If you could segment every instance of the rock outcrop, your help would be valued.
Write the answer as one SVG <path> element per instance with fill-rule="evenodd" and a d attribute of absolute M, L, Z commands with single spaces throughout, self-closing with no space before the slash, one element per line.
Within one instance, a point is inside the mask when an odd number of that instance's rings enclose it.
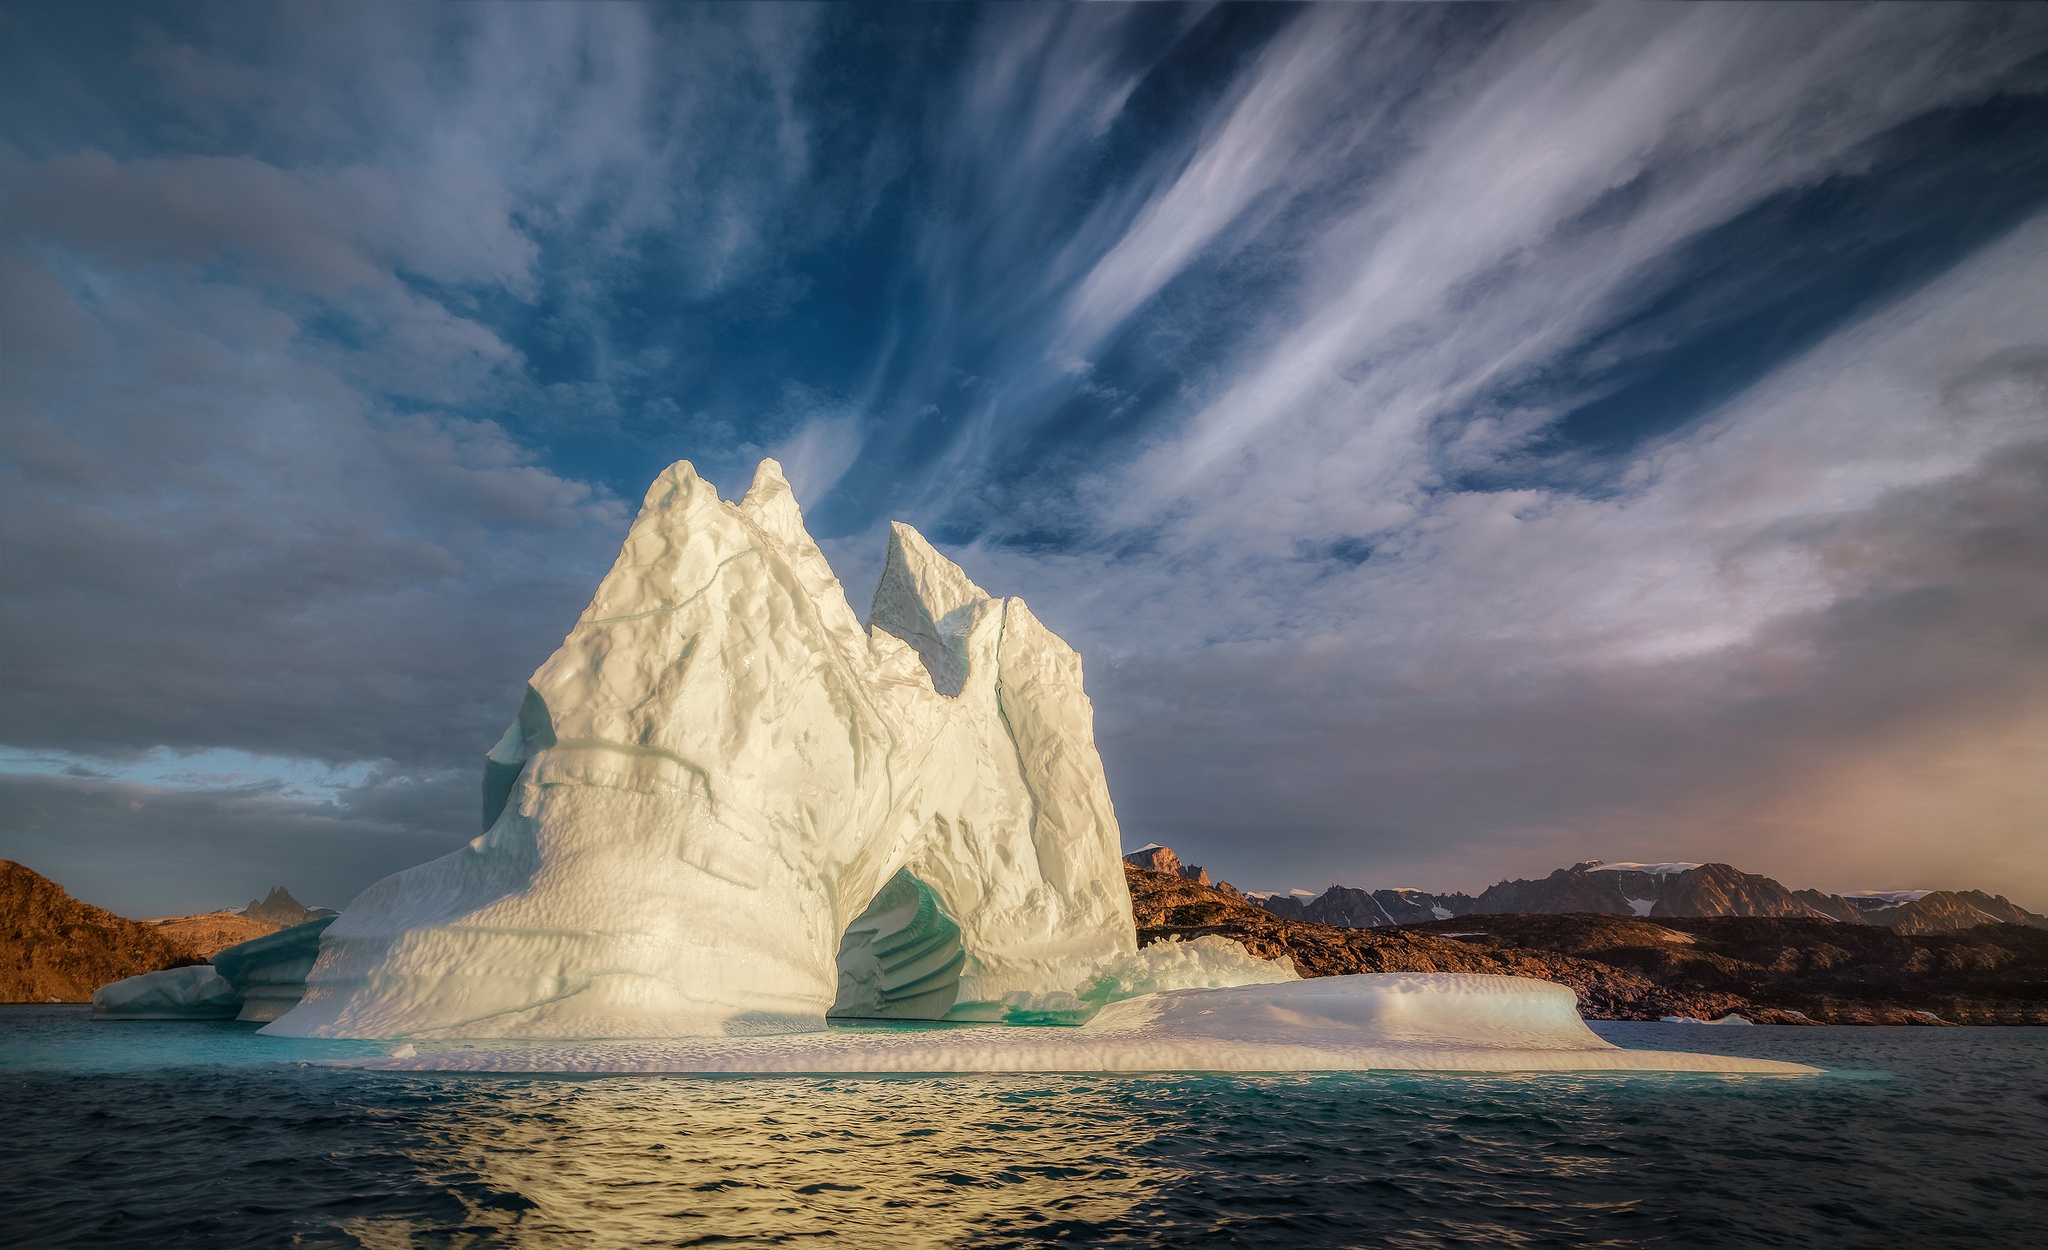
<path fill-rule="evenodd" d="M 657 478 L 614 566 L 561 648 L 531 678 L 517 717 L 484 764 L 483 833 L 466 849 L 372 885 L 327 930 L 302 1003 L 266 1030 L 293 1036 L 633 1037 L 821 1028 L 843 988 L 855 995 L 840 1015 L 883 1009 L 958 1019 L 1000 1019 L 1007 1001 L 1081 985 L 1104 962 L 1136 951 L 1115 820 L 1095 744 L 1079 658 L 1017 599 L 990 597 L 907 526 L 895 525 L 867 628 L 856 618 L 774 462 L 765 460 L 741 503 L 726 503 L 684 462 Z M 884 893 L 904 873 L 911 890 Z"/>
<path fill-rule="evenodd" d="M 272 888 L 264 899 L 251 901 L 240 914 L 249 919 L 279 929 L 309 922 L 335 913 L 331 911 L 308 908 L 299 902 L 282 886 Z"/>
<path fill-rule="evenodd" d="M 0 859 L 0 1002 L 88 1002 L 99 986 L 140 974 L 202 962 L 192 951 L 149 926 L 73 900 L 62 887 L 18 863 Z"/>
<path fill-rule="evenodd" d="M 1149 844 L 1124 856 L 1124 862 L 1147 871 L 1166 873 L 1182 877 L 1205 887 L 1216 886 L 1203 867 L 1184 863 L 1172 849 L 1156 844 Z M 1225 888 L 1235 890 L 1224 883 Z"/>
<path fill-rule="evenodd" d="M 2048 918 L 2013 904 L 2006 897 L 1973 891 L 1927 891 L 1912 899 L 1895 905 L 1875 908 L 1859 908 L 1861 920 L 1908 934 L 1955 932 L 1987 924 L 2011 924 L 2048 929 Z"/>
<path fill-rule="evenodd" d="M 253 919 L 231 910 L 186 916 L 154 918 L 140 921 L 172 941 L 184 946 L 200 959 L 209 959 L 221 950 L 277 931 L 280 926 Z"/>

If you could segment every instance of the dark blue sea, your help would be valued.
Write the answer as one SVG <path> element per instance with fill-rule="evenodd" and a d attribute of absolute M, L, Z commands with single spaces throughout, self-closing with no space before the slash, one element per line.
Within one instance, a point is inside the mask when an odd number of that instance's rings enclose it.
<path fill-rule="evenodd" d="M 0 1245 L 182 1247 L 956 1246 L 1763 1247 L 2048 1247 L 2048 1029 L 1729 1028 L 1603 1023 L 1598 1031 L 1623 1046 L 1695 1049 L 1799 1061 L 1830 1070 L 1818 1079 L 1652 1075 L 1234 1075 L 728 1078 L 464 1076 L 374 1073 L 306 1064 L 382 1048 L 258 1038 L 247 1024 L 91 1024 L 83 1007 L 0 1007 Z"/>

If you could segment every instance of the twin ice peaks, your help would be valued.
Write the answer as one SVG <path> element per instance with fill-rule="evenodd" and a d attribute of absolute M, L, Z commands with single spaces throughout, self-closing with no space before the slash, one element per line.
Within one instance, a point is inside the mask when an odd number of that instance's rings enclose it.
<path fill-rule="evenodd" d="M 818 1029 L 827 1015 L 995 1020 L 1006 1000 L 1068 990 L 1136 946 L 1114 822 L 1077 655 L 1015 599 L 992 599 L 907 525 L 896 524 L 868 625 L 863 629 L 771 459 L 738 505 L 727 503 L 683 461 L 656 479 L 612 569 L 563 645 L 533 676 L 516 720 L 486 758 L 483 834 L 462 851 L 392 876 L 363 893 L 326 933 L 302 1003 L 266 1030 L 294 1036 L 619 1037 Z"/>

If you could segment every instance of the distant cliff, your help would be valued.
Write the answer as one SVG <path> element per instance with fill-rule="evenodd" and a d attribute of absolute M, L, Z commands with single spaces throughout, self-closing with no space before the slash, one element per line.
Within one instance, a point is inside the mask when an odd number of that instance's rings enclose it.
<path fill-rule="evenodd" d="M 282 885 L 272 888 L 263 900 L 253 900 L 239 913 L 248 919 L 277 928 L 289 927 L 336 913 L 326 909 L 312 909 L 301 904 Z"/>
<path fill-rule="evenodd" d="M 0 860 L 0 1002 L 88 1002 L 98 986 L 143 973 L 204 962 L 191 950 L 149 926 L 73 900 L 62 887 L 16 862 Z"/>
<path fill-rule="evenodd" d="M 2048 927 L 2048 919 L 2012 904 L 2005 897 L 1972 891 L 1927 891 L 1908 901 L 1862 910 L 1862 918 L 1870 923 L 1883 925 L 1903 933 L 1915 934 L 1956 931 L 1989 923 L 2017 924 L 2035 927 Z M 1862 907 L 1861 899 L 1851 896 L 1850 902 Z"/>

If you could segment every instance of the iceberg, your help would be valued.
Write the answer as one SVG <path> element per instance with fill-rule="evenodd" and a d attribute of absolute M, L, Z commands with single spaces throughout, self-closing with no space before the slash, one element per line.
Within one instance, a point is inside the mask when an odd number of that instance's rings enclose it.
<path fill-rule="evenodd" d="M 867 625 L 859 621 L 804 522 L 779 466 L 767 460 L 739 504 L 726 502 L 683 461 L 656 478 L 613 566 L 561 648 L 532 676 L 515 719 L 484 761 L 482 834 L 460 851 L 377 882 L 326 929 L 299 1002 L 265 1027 L 272 1035 L 334 1037 L 649 1037 L 822 1030 L 828 1016 L 997 1020 L 1011 998 L 1071 991 L 1137 948 L 1113 810 L 1097 750 L 1079 656 L 1016 599 L 990 596 L 907 525 L 895 524 Z"/>
<path fill-rule="evenodd" d="M 92 1018 L 96 1020 L 234 1020 L 244 1004 L 240 991 L 212 965 L 193 965 L 143 974 L 110 983 L 95 990 L 92 1000 Z"/>
<path fill-rule="evenodd" d="M 309 973 L 319 955 L 322 935 L 336 917 L 332 915 L 297 924 L 223 949 L 214 955 L 211 963 L 235 988 L 244 1001 L 235 1018 L 244 1021 L 271 1022 L 286 1013 L 301 1000 Z"/>
<path fill-rule="evenodd" d="M 272 1021 L 291 1009 L 303 995 L 306 979 L 319 954 L 321 934 L 335 918 L 331 915 L 264 935 L 217 951 L 209 964 L 162 970 L 115 982 L 94 991 L 93 1018 L 97 1020 L 211 1020 Z"/>
<path fill-rule="evenodd" d="M 1290 960 L 1264 961 L 1219 936 L 1139 947 L 1080 657 L 1016 599 L 990 596 L 906 524 L 892 525 L 884 569 L 864 625 L 810 535 L 778 466 L 769 459 L 735 505 L 679 461 L 655 480 L 615 562 L 567 638 L 525 686 L 515 718 L 483 760 L 481 833 L 461 850 L 378 881 L 336 917 L 223 952 L 220 962 L 267 1035 L 404 1040 L 369 1066 L 490 1070 L 718 1072 L 1265 1070 L 1412 1068 L 1808 1071 L 1764 1061 L 1619 1050 L 1586 1029 L 1569 988 L 1511 977 L 1394 974 L 1301 980 Z"/>

